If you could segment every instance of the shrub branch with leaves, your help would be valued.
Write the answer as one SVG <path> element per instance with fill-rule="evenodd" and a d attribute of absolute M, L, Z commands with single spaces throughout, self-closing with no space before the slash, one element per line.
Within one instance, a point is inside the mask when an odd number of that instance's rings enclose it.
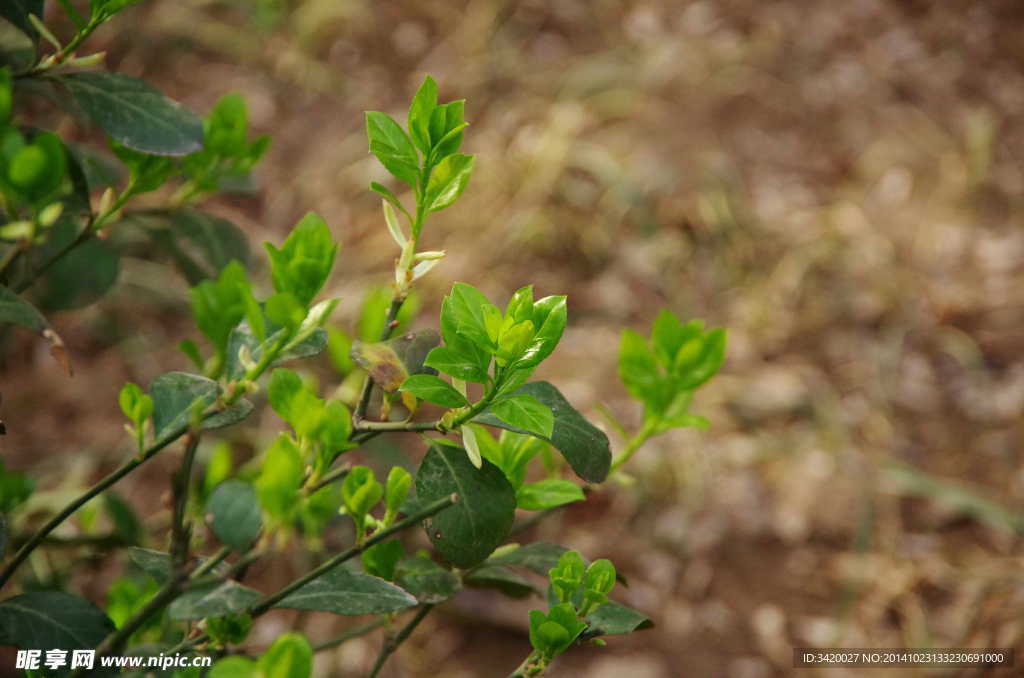
<path fill-rule="evenodd" d="M 564 477 L 564 465 L 587 484 L 601 483 L 651 437 L 678 426 L 706 426 L 706 420 L 689 412 L 693 392 L 717 372 L 725 355 L 725 333 L 661 312 L 648 339 L 628 329 L 623 335 L 619 363 L 622 381 L 644 408 L 643 424 L 614 458 L 606 435 L 575 410 L 552 383 L 530 380 L 535 369 L 555 351 L 568 322 L 566 296 L 536 297 L 530 284 L 514 292 L 502 309 L 471 285 L 456 281 L 442 303 L 437 330 L 404 331 L 416 308 L 413 284 L 443 261 L 445 252 L 419 250 L 429 216 L 454 204 L 469 184 L 475 157 L 459 153 L 466 127 L 463 100 L 439 104 L 437 84 L 428 76 L 411 101 L 405 127 L 382 112 L 366 113 L 369 150 L 409 193 L 408 204 L 381 183 L 370 185 L 382 197 L 383 221 L 399 249 L 389 296 L 373 295 L 354 339 L 329 322 L 339 299 L 318 300 L 340 252 L 326 223 L 312 212 L 302 219 L 279 246 L 266 244 L 273 293 L 262 298 L 251 284 L 247 246 L 238 228 L 190 206 L 245 177 L 267 148 L 267 138 L 249 139 L 244 101 L 232 94 L 222 99 L 204 122 L 137 79 L 88 69 L 102 62 L 100 55 L 76 56 L 85 38 L 132 1 L 93 0 L 87 18 L 61 2 L 77 32 L 64 45 L 42 24 L 42 0 L 23 0 L 0 9 L 0 189 L 7 222 L 0 229 L 0 322 L 24 326 L 46 337 L 63 357 L 65 349 L 42 313 L 68 307 L 66 280 L 80 274 L 93 283 L 88 302 L 115 284 L 120 237 L 144 235 L 165 249 L 192 287 L 187 296 L 204 345 L 188 339 L 179 346 L 197 371 L 162 373 L 145 389 L 128 382 L 118 396 L 134 451 L 124 463 L 38 526 L 19 510 L 31 502 L 34 485 L 24 474 L 0 469 L 0 557 L 13 548 L 0 574 L 0 586 L 22 589 L 0 602 L 0 642 L 24 649 L 97 649 L 99 655 L 149 651 L 207 653 L 221 658 L 208 672 L 213 678 L 311 675 L 313 654 L 382 627 L 390 629 L 370 676 L 374 675 L 431 611 L 467 586 L 494 588 L 510 596 L 545 595 L 549 609 L 529 613 L 530 653 L 512 676 L 540 676 L 557 656 L 578 642 L 648 627 L 647 616 L 608 599 L 618 575 L 608 559 L 587 563 L 579 553 L 554 544 L 506 542 L 548 512 L 585 499 L 584 487 Z M 105 611 L 75 594 L 14 575 L 74 515 L 88 538 L 95 535 L 97 500 L 102 504 L 132 565 L 111 587 Z M 65 90 L 80 112 L 106 132 L 110 150 L 127 171 L 122 181 L 104 174 L 95 153 L 19 121 L 17 103 L 36 88 Z M 171 504 L 166 552 L 138 547 L 149 539 L 131 510 L 110 488 L 165 450 L 180 454 L 170 485 Z M 315 648 L 298 632 L 284 634 L 257 658 L 240 654 L 254 620 L 278 608 L 377 618 Z M 243 583 L 252 563 L 282 557 L 299 545 L 322 555 L 322 535 L 337 528 L 339 513 L 352 522 L 352 544 L 276 591 L 265 594 Z M 204 440 L 250 416 L 260 390 L 287 427 L 249 464 L 235 470 L 230 448 L 219 443 L 203 466 L 196 463 Z M 381 482 L 369 466 L 349 464 L 348 457 L 376 435 L 419 432 L 426 451 L 414 473 L 394 465 Z M 281 366 L 325 351 L 351 387 L 324 399 L 299 373 Z M 407 552 L 409 528 L 421 525 L 433 549 Z M 132 209 L 136 196 L 158 190 L 167 205 Z M 435 418 L 418 417 L 422 402 L 442 408 Z M 548 578 L 546 589 L 539 588 L 528 573 Z M 517 511 L 537 512 L 517 523 Z"/>

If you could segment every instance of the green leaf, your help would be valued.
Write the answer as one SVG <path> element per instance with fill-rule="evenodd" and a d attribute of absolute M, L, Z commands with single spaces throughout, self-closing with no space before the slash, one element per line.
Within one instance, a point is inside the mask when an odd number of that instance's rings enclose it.
<path fill-rule="evenodd" d="M 207 511 L 211 518 L 211 527 L 219 539 L 225 544 L 237 550 L 245 550 L 257 537 L 262 527 L 262 519 L 255 492 L 249 483 L 234 479 L 225 481 L 215 488 L 207 502 Z"/>
<path fill-rule="evenodd" d="M 684 353 L 688 347 L 686 343 L 679 351 L 673 364 L 673 372 L 679 375 L 677 385 L 680 389 L 694 389 L 705 383 L 717 373 L 724 361 L 726 349 L 726 335 L 725 330 L 718 328 L 708 332 L 702 337 L 699 354 L 689 360 L 685 359 Z"/>
<path fill-rule="evenodd" d="M 268 298 L 264 306 L 264 311 L 266 318 L 276 325 L 285 329 L 292 333 L 296 332 L 306 316 L 306 310 L 293 294 L 286 292 L 281 292 Z"/>
<path fill-rule="evenodd" d="M 36 58 L 36 49 L 34 40 L 24 31 L 5 19 L 0 18 L 0 67 L 9 67 L 13 73 L 20 74 L 31 68 Z M 0 115 L 0 119 L 5 119 L 7 115 Z"/>
<path fill-rule="evenodd" d="M 0 460 L 0 514 L 8 512 L 26 501 L 32 494 L 35 488 L 34 481 L 24 473 L 4 470 L 4 463 Z"/>
<path fill-rule="evenodd" d="M 372 190 L 380 195 L 390 204 L 400 211 L 405 212 L 398 197 L 394 193 L 378 182 L 371 182 L 370 187 Z"/>
<path fill-rule="evenodd" d="M 275 605 L 279 608 L 324 611 L 342 615 L 355 615 L 393 612 L 418 605 L 417 599 L 403 589 L 380 578 L 347 570 L 343 568 L 335 568 L 300 588 Z"/>
<path fill-rule="evenodd" d="M 245 270 L 239 262 L 231 261 L 220 273 L 219 278 L 215 280 L 203 280 L 189 291 L 193 316 L 199 329 L 211 342 L 220 355 L 225 351 L 229 336 L 235 327 L 246 315 L 252 294 Z"/>
<path fill-rule="evenodd" d="M 461 448 L 434 444 L 423 460 L 416 476 L 416 492 L 419 502 L 428 503 L 458 493 L 458 503 L 425 520 L 424 528 L 438 553 L 446 560 L 459 567 L 471 567 L 485 560 L 508 534 L 514 518 L 515 506 L 514 490 L 500 470 L 485 459 L 480 469 L 475 468 Z"/>
<path fill-rule="evenodd" d="M 154 439 L 158 443 L 163 441 L 183 426 L 187 425 L 193 406 L 203 410 L 214 402 L 219 392 L 219 385 L 213 380 L 197 375 L 180 372 L 170 372 L 159 376 L 153 380 L 149 389 L 153 402 Z"/>
<path fill-rule="evenodd" d="M 262 597 L 259 592 L 231 580 L 187 591 L 169 606 L 168 611 L 170 619 L 178 621 L 200 619 L 207 617 L 222 616 L 245 612 L 257 603 Z"/>
<path fill-rule="evenodd" d="M 545 405 L 532 396 L 519 394 L 507 396 L 496 400 L 489 406 L 488 411 L 515 429 L 527 432 L 545 439 L 551 439 L 554 425 L 554 418 L 551 408 Z"/>
<path fill-rule="evenodd" d="M 436 83 L 431 76 L 427 75 L 411 102 L 408 113 L 408 128 L 413 142 L 425 155 L 430 152 L 432 145 L 430 133 L 430 121 L 432 112 L 437 108 L 437 100 L 438 88 Z"/>
<path fill-rule="evenodd" d="M 92 303 L 107 293 L 117 281 L 120 267 L 120 253 L 109 241 L 91 237 L 57 260 L 34 286 L 38 303 L 41 308 L 49 310 L 61 310 L 81 307 Z M 76 225 L 70 220 L 63 220 L 51 228 L 47 242 L 36 250 L 40 261 L 48 261 L 78 237 Z"/>
<path fill-rule="evenodd" d="M 456 378 L 477 383 L 485 383 L 488 379 L 486 368 L 481 366 L 482 359 L 489 361 L 489 357 L 482 353 L 475 353 L 469 357 L 459 353 L 451 346 L 440 346 L 431 350 L 427 356 L 424 364 Z"/>
<path fill-rule="evenodd" d="M 61 592 L 30 592 L 0 601 L 0 645 L 12 645 L 20 649 L 50 650 L 56 648 L 67 650 L 96 648 L 108 634 L 115 630 L 113 623 L 104 612 L 87 600 Z M 58 675 L 67 673 L 61 670 Z"/>
<path fill-rule="evenodd" d="M 441 329 L 445 344 L 454 351 L 468 358 L 475 358 L 465 350 L 464 343 L 459 341 L 460 337 L 467 339 L 479 348 L 493 347 L 487 330 L 485 318 L 485 309 L 491 305 L 487 299 L 479 290 L 465 283 L 456 282 L 442 304 L 441 319 Z"/>
<path fill-rule="evenodd" d="M 452 597 L 460 590 L 461 584 L 458 577 L 452 572 L 440 566 L 424 555 L 419 555 L 400 562 L 396 568 L 395 578 L 398 585 L 415 596 L 420 604 L 434 604 L 439 603 Z"/>
<path fill-rule="evenodd" d="M 488 559 L 486 563 L 490 565 L 510 565 L 523 567 L 538 574 L 547 577 L 549 571 L 557 565 L 562 554 L 570 550 L 563 546 L 547 542 L 540 541 L 531 543 Z"/>
<path fill-rule="evenodd" d="M 0 285 L 0 324 L 9 323 L 22 326 L 40 334 L 50 326 L 43 315 L 31 304 L 20 297 L 7 287 Z"/>
<path fill-rule="evenodd" d="M 409 376 L 402 384 L 399 390 L 411 394 L 420 399 L 450 408 L 455 408 L 465 406 L 469 404 L 465 397 L 457 391 L 448 383 L 435 376 L 425 374 Z"/>
<path fill-rule="evenodd" d="M 180 209 L 162 215 L 161 223 L 167 223 L 166 227 L 149 228 L 147 232 L 157 246 L 167 252 L 190 284 L 195 285 L 202 281 L 216 278 L 232 260 L 240 262 L 243 267 L 248 267 L 251 256 L 246 236 L 236 225 L 220 217 L 194 209 Z"/>
<path fill-rule="evenodd" d="M 7 0 L 0 4 L 0 16 L 6 19 L 28 35 L 34 38 L 39 34 L 28 19 L 28 15 L 32 14 L 41 18 L 43 14 L 44 4 L 43 0 Z"/>
<path fill-rule="evenodd" d="M 361 561 L 367 574 L 390 581 L 394 580 L 397 564 L 405 555 L 405 551 L 399 539 L 391 539 L 373 545 L 361 554 Z"/>
<path fill-rule="evenodd" d="M 80 72 L 60 76 L 56 78 L 67 87 L 75 101 L 95 123 L 116 141 L 134 150 L 155 155 L 179 156 L 201 150 L 203 141 L 203 125 L 201 120 L 179 104 L 157 91 L 141 80 L 120 74 L 107 72 Z"/>
<path fill-rule="evenodd" d="M 465 579 L 466 585 L 479 588 L 492 588 L 497 589 L 511 598 L 520 599 L 533 594 L 542 595 L 534 584 L 507 567 L 490 565 L 485 564 L 473 570 Z"/>
<path fill-rule="evenodd" d="M 592 612 L 586 619 L 588 625 L 587 636 L 610 635 L 624 634 L 653 627 L 653 622 L 643 613 L 613 601 L 609 601 Z"/>
<path fill-rule="evenodd" d="M 412 482 L 412 477 L 403 467 L 395 466 L 389 471 L 385 488 L 385 500 L 386 514 L 384 520 L 385 524 L 390 524 L 398 514 L 409 493 Z"/>
<path fill-rule="evenodd" d="M 257 338 L 248 322 L 244 321 L 232 330 L 227 343 L 225 377 L 229 379 L 240 379 L 245 375 L 246 369 L 239 359 L 239 352 L 243 347 L 247 349 L 252 359 L 257 362 L 261 359 L 263 352 L 276 344 L 284 331 L 275 326 L 267 329 L 268 337 L 262 341 Z M 270 365 L 272 366 L 293 360 L 319 354 L 327 347 L 327 332 L 318 327 L 309 336 L 298 343 L 285 348 Z"/>
<path fill-rule="evenodd" d="M 255 482 L 255 486 L 259 503 L 268 514 L 282 522 L 288 521 L 299 507 L 299 487 L 304 477 L 304 465 L 299 451 L 289 434 L 281 433 L 266 453 L 259 477 Z"/>
<path fill-rule="evenodd" d="M 236 656 L 229 656 L 219 660 L 213 665 L 208 674 L 208 678 L 260 678 L 257 662 L 246 657 Z M 178 674 L 174 674 L 176 678 Z"/>
<path fill-rule="evenodd" d="M 131 5 L 141 2 L 143 0 L 90 0 L 90 16 L 94 18 L 101 18 L 105 19 L 110 17 Z"/>
<path fill-rule="evenodd" d="M 526 369 L 536 366 L 552 353 L 560 340 L 567 323 L 566 296 L 548 296 L 534 303 L 532 321 L 537 330 L 522 356 L 512 367 L 518 369 Z"/>
<path fill-rule="evenodd" d="M 522 509 L 531 510 L 544 510 L 586 499 L 580 487 L 569 481 L 561 479 L 549 479 L 524 485 L 517 490 L 517 506 Z"/>
<path fill-rule="evenodd" d="M 290 632 L 279 636 L 258 662 L 262 678 L 309 678 L 312 672 L 313 660 L 313 651 L 307 639 L 299 633 Z"/>
<path fill-rule="evenodd" d="M 587 626 L 576 617 L 576 611 L 571 603 L 563 603 L 551 607 L 548 616 L 537 610 L 530 610 L 530 637 L 531 645 L 544 656 L 551 658 L 561 654 L 582 632 Z"/>
<path fill-rule="evenodd" d="M 532 396 L 550 409 L 554 417 L 554 426 L 550 438 L 544 438 L 559 450 L 577 475 L 588 482 L 599 483 L 606 478 L 610 468 L 611 454 L 608 437 L 579 414 L 553 385 L 544 381 L 527 383 L 514 392 Z M 511 426 L 486 409 L 482 415 L 476 417 L 473 421 L 521 433 L 535 434 L 530 431 Z"/>
<path fill-rule="evenodd" d="M 372 111 L 366 113 L 366 128 L 371 151 L 392 175 L 411 186 L 415 186 L 419 176 L 419 158 L 412 142 L 409 137 L 395 121 L 384 113 Z"/>
<path fill-rule="evenodd" d="M 432 171 L 426 188 L 424 200 L 429 211 L 433 212 L 441 210 L 455 202 L 465 189 L 468 184 L 474 165 L 474 155 L 453 154 L 443 159 Z"/>
<path fill-rule="evenodd" d="M 317 215 L 310 212 L 295 226 L 279 250 L 271 244 L 266 243 L 272 266 L 272 280 L 275 291 L 291 293 L 303 306 L 308 306 L 324 284 L 333 266 L 338 249 L 325 222 Z"/>
<path fill-rule="evenodd" d="M 127 554 L 133 563 L 159 584 L 165 584 L 170 575 L 171 569 L 171 559 L 169 553 L 136 547 L 130 547 Z M 229 566 L 223 562 L 216 565 L 213 569 L 213 574 L 220 576 L 225 575 Z M 198 565 L 206 563 L 206 558 L 198 557 Z"/>
<path fill-rule="evenodd" d="M 140 541 L 143 531 L 142 526 L 137 515 L 130 505 L 118 494 L 112 491 L 108 491 L 103 494 L 103 506 L 114 527 L 114 533 L 127 543 L 135 543 Z"/>
<path fill-rule="evenodd" d="M 432 111 L 430 119 L 430 130 L 431 142 L 434 147 L 434 162 L 449 156 L 457 151 L 461 143 L 462 138 L 461 131 L 466 125 L 464 121 L 464 108 L 465 100 L 457 100 L 437 107 Z"/>

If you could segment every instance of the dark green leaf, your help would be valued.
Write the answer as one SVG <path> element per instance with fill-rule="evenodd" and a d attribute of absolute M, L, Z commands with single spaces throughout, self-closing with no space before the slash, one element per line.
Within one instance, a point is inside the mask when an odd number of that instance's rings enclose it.
<path fill-rule="evenodd" d="M 502 397 L 492 402 L 487 410 L 515 429 L 522 430 L 546 439 L 550 439 L 553 431 L 554 419 L 551 409 L 531 396 L 519 394 Z"/>
<path fill-rule="evenodd" d="M 76 246 L 50 267 L 35 286 L 38 301 L 41 308 L 52 310 L 61 310 L 81 307 L 92 303 L 108 292 L 117 280 L 120 267 L 120 253 L 109 241 L 91 238 Z M 38 249 L 38 261 L 48 261 L 79 236 L 75 224 L 70 220 L 63 220 L 52 228 L 47 243 Z"/>
<path fill-rule="evenodd" d="M 324 611 L 342 615 L 355 615 L 393 612 L 417 605 L 417 599 L 408 592 L 380 578 L 347 570 L 343 568 L 336 568 L 310 582 L 275 605 L 280 608 Z"/>
<path fill-rule="evenodd" d="M 135 565 L 161 585 L 167 582 L 171 569 L 171 561 L 169 553 L 136 547 L 132 547 L 128 549 L 128 556 Z M 226 563 L 221 563 L 213 568 L 213 573 L 217 575 L 224 575 L 229 567 Z M 207 559 L 200 557 L 198 561 L 201 566 Z"/>
<path fill-rule="evenodd" d="M 155 155 L 181 156 L 201 149 L 204 135 L 202 121 L 192 113 L 139 79 L 120 74 L 107 72 L 79 72 L 58 77 L 88 116 L 110 136 L 120 143 L 134 150 Z"/>
<path fill-rule="evenodd" d="M 435 501 L 455 493 L 459 496 L 458 503 L 425 520 L 424 527 L 436 550 L 446 560 L 459 567 L 471 567 L 483 561 L 507 536 L 514 518 L 515 506 L 514 490 L 499 468 L 484 459 L 480 470 L 473 466 L 464 450 L 458 447 L 434 444 L 423 460 L 416 476 L 416 490 L 418 499 L 423 502 Z"/>
<path fill-rule="evenodd" d="M 229 379 L 238 379 L 244 376 L 245 370 L 238 357 L 243 346 L 247 348 L 254 361 L 259 361 L 264 351 L 273 346 L 282 335 L 278 334 L 280 328 L 269 328 L 267 339 L 262 342 L 256 337 L 247 321 L 243 321 L 234 328 L 229 336 L 227 346 L 225 376 Z M 327 332 L 318 327 L 311 335 L 295 345 L 281 352 L 271 366 L 321 353 L 327 347 Z"/>
<path fill-rule="evenodd" d="M 207 418 L 202 423 L 202 428 L 206 430 L 211 430 L 232 425 L 243 420 L 253 411 L 254 407 L 251 401 L 242 398 L 230 407 Z"/>
<path fill-rule="evenodd" d="M 95 648 L 109 634 L 115 630 L 114 624 L 103 611 L 89 601 L 61 592 L 29 592 L 0 602 L 0 645 L 12 645 L 21 649 L 37 649 L 45 651 L 57 648 L 62 650 L 87 649 Z"/>
<path fill-rule="evenodd" d="M 448 383 L 435 376 L 423 374 L 408 377 L 402 384 L 399 390 L 409 393 L 420 399 L 450 408 L 462 407 L 469 404 L 464 396 Z"/>
<path fill-rule="evenodd" d="M 194 403 L 200 403 L 195 407 L 204 409 L 214 402 L 220 389 L 217 382 L 202 376 L 180 372 L 170 372 L 159 376 L 152 381 L 149 391 L 154 403 L 153 421 L 155 442 L 161 442 L 189 422 L 190 412 Z"/>
<path fill-rule="evenodd" d="M 123 498 L 115 492 L 108 491 L 103 494 L 104 507 L 114 525 L 115 533 L 125 542 L 131 544 L 139 541 L 142 534 L 142 526 L 133 508 L 125 502 Z"/>
<path fill-rule="evenodd" d="M 38 32 L 28 19 L 28 15 L 32 14 L 41 19 L 43 15 L 44 0 L 6 0 L 0 3 L 0 16 L 6 19 L 28 35 L 35 38 Z"/>
<path fill-rule="evenodd" d="M 403 129 L 392 119 L 382 112 L 366 112 L 366 128 L 371 151 L 392 175 L 411 186 L 416 186 L 419 173 L 419 160 L 415 147 Z"/>
<path fill-rule="evenodd" d="M 451 598 L 461 587 L 459 579 L 454 573 L 440 566 L 424 555 L 421 555 L 401 561 L 396 567 L 396 583 L 405 590 L 411 593 L 423 604 L 435 604 Z"/>
<path fill-rule="evenodd" d="M 490 558 L 486 561 L 488 565 L 511 565 L 523 567 L 543 576 L 548 576 L 548 572 L 557 565 L 561 555 L 570 550 L 560 545 L 541 541 L 525 545 L 497 556 Z"/>
<path fill-rule="evenodd" d="M 244 612 L 257 603 L 262 597 L 259 592 L 233 581 L 229 580 L 219 584 L 215 584 L 188 591 L 174 601 L 168 608 L 170 618 L 177 621 L 199 619 L 214 616 L 222 616 Z"/>
<path fill-rule="evenodd" d="M 519 508 L 530 510 L 545 510 L 585 499 L 584 493 L 580 487 L 569 481 L 561 479 L 548 479 L 524 485 L 517 490 L 517 504 Z"/>
<path fill-rule="evenodd" d="M 9 323 L 23 326 L 40 334 L 50 326 L 42 314 L 31 304 L 20 297 L 16 293 L 0 284 L 0 324 Z"/>
<path fill-rule="evenodd" d="M 600 483 L 606 478 L 610 468 L 611 454 L 608 437 L 579 414 L 553 385 L 547 382 L 531 382 L 517 389 L 514 393 L 532 396 L 551 409 L 554 419 L 554 425 L 551 437 L 546 439 L 560 451 L 577 475 L 589 482 Z M 521 433 L 534 434 L 530 431 L 511 426 L 486 409 L 483 414 L 475 418 L 475 422 L 491 425 Z"/>
<path fill-rule="evenodd" d="M 244 550 L 256 539 L 262 527 L 262 519 L 255 492 L 250 484 L 240 480 L 232 479 L 222 483 L 215 488 L 207 502 L 207 510 L 211 518 L 211 526 L 214 532 L 222 542 L 238 550 Z"/>
<path fill-rule="evenodd" d="M 245 268 L 249 266 L 250 252 L 245 234 L 235 225 L 225 219 L 198 210 L 180 209 L 165 215 L 169 226 L 148 230 L 149 235 L 158 246 L 167 251 L 189 283 L 195 285 L 204 280 L 217 278 L 222 270 L 233 260 L 239 261 Z"/>
<path fill-rule="evenodd" d="M 36 53 L 34 40 L 25 32 L 6 19 L 0 18 L 0 67 L 9 67 L 13 73 L 19 74 L 29 69 L 34 64 Z"/>
<path fill-rule="evenodd" d="M 0 558 L 3 558 L 6 552 L 6 548 L 9 540 L 8 530 L 6 520 L 2 514 L 0 514 Z"/>
<path fill-rule="evenodd" d="M 436 166 L 431 173 L 425 193 L 425 201 L 430 211 L 438 211 L 449 206 L 457 200 L 467 186 L 474 167 L 474 156 L 459 154 L 454 154 L 447 157 Z"/>
<path fill-rule="evenodd" d="M 587 636 L 626 634 L 635 631 L 653 627 L 653 622 L 645 615 L 636 610 L 610 600 L 592 612 L 586 619 L 588 625 Z"/>
<path fill-rule="evenodd" d="M 471 572 L 465 579 L 466 584 L 473 587 L 497 589 L 509 597 L 518 599 L 527 597 L 531 594 L 541 595 L 541 591 L 533 584 L 507 567 L 485 564 Z"/>

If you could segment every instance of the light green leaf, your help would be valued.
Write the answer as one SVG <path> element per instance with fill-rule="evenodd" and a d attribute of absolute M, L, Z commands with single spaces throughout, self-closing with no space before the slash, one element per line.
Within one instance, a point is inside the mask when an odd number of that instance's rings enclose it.
<path fill-rule="evenodd" d="M 275 291 L 291 293 L 302 305 L 307 307 L 326 282 L 334 263 L 338 249 L 325 222 L 315 213 L 310 212 L 295 226 L 279 250 L 270 243 L 265 243 L 272 265 L 272 280 Z"/>
<path fill-rule="evenodd" d="M 398 123 L 384 113 L 372 111 L 366 113 L 366 128 L 371 151 L 392 175 L 411 186 L 416 186 L 419 174 L 419 158 L 412 142 Z"/>
<path fill-rule="evenodd" d="M 462 407 L 469 404 L 465 397 L 457 391 L 448 383 L 435 376 L 426 374 L 409 376 L 402 384 L 399 390 L 411 394 L 420 399 L 450 408 Z"/>
<path fill-rule="evenodd" d="M 431 173 L 425 193 L 425 201 L 430 212 L 442 210 L 455 202 L 465 189 L 468 184 L 474 165 L 474 156 L 459 154 L 454 154 L 447 157 L 436 166 Z"/>
<path fill-rule="evenodd" d="M 258 662 L 261 670 L 262 678 L 309 678 L 312 672 L 313 660 L 313 651 L 307 639 L 299 633 L 291 632 L 279 636 Z"/>
<path fill-rule="evenodd" d="M 517 492 L 517 504 L 519 508 L 529 510 L 545 510 L 585 499 L 584 493 L 580 487 L 569 481 L 561 479 L 548 479 L 523 485 Z"/>
<path fill-rule="evenodd" d="M 551 438 L 554 425 L 554 417 L 551 408 L 529 395 L 521 394 L 506 396 L 492 402 L 487 410 L 512 427 L 538 436 L 547 439 Z"/>
<path fill-rule="evenodd" d="M 414 144 L 425 154 L 429 153 L 432 146 L 430 134 L 430 118 L 432 113 L 437 106 L 437 100 L 438 88 L 436 83 L 428 74 L 412 100 L 408 113 L 408 128 Z"/>
<path fill-rule="evenodd" d="M 229 656 L 217 661 L 209 671 L 208 678 L 259 678 L 258 667 L 257 662 L 246 657 L 236 656 Z"/>

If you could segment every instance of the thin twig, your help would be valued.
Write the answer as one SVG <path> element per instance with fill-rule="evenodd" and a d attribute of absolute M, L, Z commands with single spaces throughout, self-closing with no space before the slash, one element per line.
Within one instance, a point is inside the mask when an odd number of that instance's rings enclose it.
<path fill-rule="evenodd" d="M 434 604 L 424 604 L 415 616 L 392 638 L 386 640 L 374 665 L 369 678 L 376 678 L 388 658 L 393 654 L 430 612 L 434 608 Z"/>
<path fill-rule="evenodd" d="M 374 384 L 372 378 L 367 374 L 360 397 L 352 417 L 354 429 L 362 422 L 366 415 L 367 410 L 369 406 Z M 397 294 L 392 299 L 387 312 L 384 325 L 380 337 L 380 341 L 385 341 L 390 338 L 399 311 L 406 298 L 402 297 L 398 297 Z"/>
<path fill-rule="evenodd" d="M 313 646 L 313 652 L 320 652 L 337 647 L 346 642 L 355 638 L 360 637 L 386 625 L 387 621 L 387 616 L 382 616 L 373 621 L 351 629 L 332 639 L 323 643 Z"/>

